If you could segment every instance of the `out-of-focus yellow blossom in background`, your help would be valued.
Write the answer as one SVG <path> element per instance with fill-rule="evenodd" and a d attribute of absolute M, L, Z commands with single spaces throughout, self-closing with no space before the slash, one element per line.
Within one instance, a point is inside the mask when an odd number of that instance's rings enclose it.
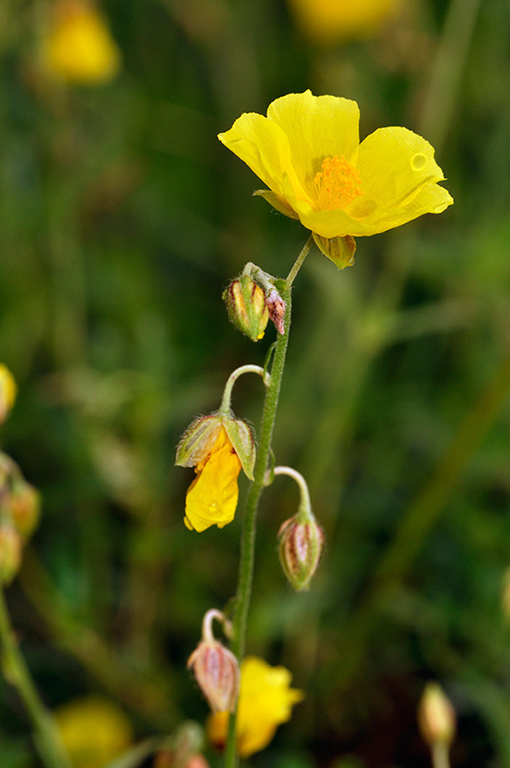
<path fill-rule="evenodd" d="M 186 497 L 186 515 L 183 521 L 190 530 L 194 529 L 200 532 L 215 524 L 222 528 L 233 520 L 238 500 L 238 488 L 237 479 L 242 466 L 239 458 L 228 436 L 226 429 L 222 426 L 218 435 L 210 450 L 196 465 L 197 476 L 188 489 Z"/>
<path fill-rule="evenodd" d="M 396 0 L 288 0 L 289 7 L 303 33 L 313 42 L 324 45 L 331 45 L 370 35 L 377 31 L 382 23 L 394 14 L 397 4 Z"/>
<path fill-rule="evenodd" d="M 236 725 L 237 747 L 240 756 L 244 758 L 265 748 L 272 740 L 278 726 L 290 719 L 293 705 L 305 698 L 303 692 L 290 687 L 292 677 L 290 672 L 282 666 L 272 667 L 261 659 L 254 657 L 246 657 L 241 664 L 241 682 Z M 212 743 L 220 747 L 226 743 L 229 713 L 221 711 L 210 716 L 207 726 L 208 736 Z"/>
<path fill-rule="evenodd" d="M 3 422 L 9 413 L 15 401 L 17 390 L 16 384 L 14 378 L 6 366 L 0 363 L 0 424 Z"/>
<path fill-rule="evenodd" d="M 46 69 L 68 83 L 89 84 L 105 82 L 114 78 L 119 71 L 121 59 L 120 52 L 111 34 L 105 19 L 95 6 L 85 0 L 63 0 L 55 5 L 50 23 L 44 35 L 42 46 L 42 58 Z"/>
<path fill-rule="evenodd" d="M 129 748 L 133 740 L 131 724 L 122 710 L 113 703 L 100 697 L 86 697 L 66 704 L 57 709 L 54 714 L 63 743 L 70 756 L 73 768 L 101 768 L 116 758 Z"/>
<path fill-rule="evenodd" d="M 268 108 L 266 117 L 256 113 L 246 113 L 237 119 L 230 130 L 219 135 L 219 139 L 252 169 L 270 189 L 256 191 L 281 213 L 296 219 L 315 234 L 328 239 L 339 237 L 373 235 L 401 225 L 425 213 L 440 213 L 454 201 L 447 190 L 437 184 L 445 178 L 434 158 L 434 149 L 424 138 L 403 127 L 380 128 L 359 143 L 359 108 L 355 101 L 328 95 L 316 97 L 309 90 L 303 93 L 286 95 L 273 101 Z"/>

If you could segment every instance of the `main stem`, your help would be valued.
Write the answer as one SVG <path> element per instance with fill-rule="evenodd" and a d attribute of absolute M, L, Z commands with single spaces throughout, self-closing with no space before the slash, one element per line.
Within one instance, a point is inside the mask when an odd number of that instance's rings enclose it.
<path fill-rule="evenodd" d="M 242 535 L 238 585 L 233 630 L 232 651 L 240 662 L 244 656 L 248 613 L 251 595 L 254 564 L 256 521 L 259 500 L 265 484 L 265 475 L 268 464 L 281 384 L 284 370 L 291 320 L 291 292 L 292 284 L 313 243 L 313 237 L 311 234 L 291 270 L 285 282 L 285 289 L 280 291 L 282 298 L 286 303 L 283 334 L 278 334 L 271 372 L 270 383 L 266 390 L 260 429 L 256 461 L 254 471 L 254 479 L 251 484 L 247 496 Z M 237 755 L 235 735 L 236 712 L 230 716 L 228 738 L 225 759 L 225 768 L 235 768 L 237 764 Z"/>
<path fill-rule="evenodd" d="M 25 706 L 34 728 L 35 742 L 41 758 L 46 768 L 70 768 L 70 762 L 61 742 L 53 718 L 41 700 L 23 656 L 19 649 L 11 623 L 3 590 L 0 586 L 0 643 L 4 658 L 4 667 L 6 679 L 16 688 Z"/>

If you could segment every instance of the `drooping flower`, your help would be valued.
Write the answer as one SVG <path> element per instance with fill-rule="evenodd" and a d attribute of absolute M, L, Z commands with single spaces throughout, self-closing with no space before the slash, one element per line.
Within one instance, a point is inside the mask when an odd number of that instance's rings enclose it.
<path fill-rule="evenodd" d="M 279 725 L 289 720 L 291 716 L 292 706 L 302 700 L 304 696 L 303 692 L 290 687 L 291 673 L 282 666 L 272 667 L 261 659 L 254 657 L 246 657 L 241 664 L 241 681 L 236 724 L 237 747 L 239 754 L 243 758 L 263 749 L 270 743 Z M 209 737 L 212 743 L 220 747 L 226 743 L 228 724 L 228 712 L 218 712 L 209 717 L 207 728 Z"/>
<path fill-rule="evenodd" d="M 326 252 L 318 240 L 373 235 L 401 225 L 425 213 L 440 213 L 454 201 L 448 191 L 437 184 L 445 178 L 434 158 L 434 149 L 424 138 L 403 127 L 380 128 L 359 143 L 359 108 L 355 101 L 329 95 L 316 97 L 308 90 L 303 93 L 285 95 L 269 104 L 266 117 L 256 113 L 246 113 L 236 120 L 231 129 L 219 135 L 219 139 L 254 171 L 269 189 L 255 192 L 283 214 L 298 220 L 316 236 L 319 247 Z"/>
<path fill-rule="evenodd" d="M 231 440 L 224 426 L 221 426 L 215 440 L 209 449 L 197 463 L 195 469 L 197 476 L 188 489 L 186 497 L 186 514 L 184 520 L 187 527 L 191 530 L 195 529 L 200 532 L 215 524 L 220 528 L 233 521 L 238 499 L 238 485 L 237 481 L 242 465 Z"/>
<path fill-rule="evenodd" d="M 120 66 L 120 52 L 103 17 L 89 0 L 61 0 L 55 6 L 54 17 L 43 39 L 42 56 L 44 63 L 51 72 L 69 83 L 86 83 L 91 84 L 109 81 L 117 74 Z"/>
<path fill-rule="evenodd" d="M 312 41 L 324 45 L 329 45 L 367 36 L 375 32 L 382 22 L 393 14 L 397 5 L 395 0 L 345 0 L 288 0 L 288 4 L 304 34 Z"/>

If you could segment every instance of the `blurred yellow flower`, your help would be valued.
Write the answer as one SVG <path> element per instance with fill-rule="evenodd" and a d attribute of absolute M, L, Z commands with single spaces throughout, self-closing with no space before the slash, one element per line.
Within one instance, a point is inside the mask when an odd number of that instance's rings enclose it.
<path fill-rule="evenodd" d="M 273 101 L 268 108 L 266 117 L 256 113 L 246 113 L 237 119 L 230 130 L 219 135 L 219 139 L 252 169 L 269 188 L 255 193 L 263 197 L 280 212 L 292 218 L 299 219 L 306 228 L 322 238 L 371 235 L 399 226 L 427 212 L 440 213 L 453 202 L 452 196 L 437 183 L 445 178 L 434 158 L 434 149 L 425 139 L 403 127 L 380 128 L 359 143 L 359 108 L 355 101 L 328 95 L 316 97 L 309 91 L 298 94 L 289 94 Z"/>
<path fill-rule="evenodd" d="M 129 721 L 122 711 L 113 703 L 100 697 L 92 696 L 75 700 L 60 707 L 54 713 L 57 724 L 64 746 L 69 754 L 73 768 L 103 768 L 106 764 L 119 756 L 131 746 L 133 738 L 132 729 Z"/>
<path fill-rule="evenodd" d="M 0 363 L 0 424 L 5 420 L 13 405 L 16 397 L 17 389 L 15 381 L 12 375 L 5 365 Z"/>
<path fill-rule="evenodd" d="M 291 674 L 287 669 L 281 666 L 273 667 L 257 657 L 246 657 L 241 664 L 241 682 L 236 725 L 237 747 L 240 756 L 244 758 L 263 749 L 271 742 L 278 726 L 290 719 L 292 706 L 302 700 L 304 696 L 302 691 L 290 688 Z M 210 715 L 207 728 L 209 738 L 214 745 L 221 747 L 226 743 L 229 713 L 221 712 Z"/>
<path fill-rule="evenodd" d="M 57 76 L 70 83 L 90 84 L 108 81 L 114 78 L 120 68 L 120 52 L 111 34 L 104 18 L 88 0 L 61 0 L 55 8 L 53 20 L 44 37 L 42 53 L 44 64 Z"/>
<path fill-rule="evenodd" d="M 290 8 L 294 14 L 297 22 L 307 37 L 320 44 L 328 45 L 370 35 L 377 30 L 378 26 L 395 11 L 396 0 L 335 0 L 288 0 Z"/>
<path fill-rule="evenodd" d="M 186 515 L 183 521 L 190 530 L 194 529 L 200 532 L 215 524 L 222 528 L 233 520 L 238 500 L 238 488 L 237 479 L 242 466 L 241 462 L 227 433 L 226 429 L 222 426 L 211 448 L 198 462 L 195 469 L 197 476 L 188 489 L 186 497 Z"/>

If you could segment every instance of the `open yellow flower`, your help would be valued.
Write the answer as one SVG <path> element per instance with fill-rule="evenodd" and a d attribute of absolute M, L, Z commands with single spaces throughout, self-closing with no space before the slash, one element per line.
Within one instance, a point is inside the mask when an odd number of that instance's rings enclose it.
<path fill-rule="evenodd" d="M 56 4 L 54 19 L 44 38 L 42 54 L 44 62 L 53 73 L 70 83 L 96 83 L 109 81 L 117 74 L 120 66 L 120 52 L 111 34 L 104 18 L 88 0 L 61 0 Z"/>
<path fill-rule="evenodd" d="M 403 127 L 380 128 L 359 143 L 359 108 L 355 101 L 328 95 L 316 97 L 308 90 L 300 94 L 289 94 L 273 101 L 268 108 L 266 117 L 256 113 L 246 113 L 237 119 L 229 131 L 219 134 L 219 139 L 254 171 L 269 189 L 256 191 L 284 215 L 297 219 L 316 235 L 327 239 L 350 236 L 373 235 L 401 225 L 425 213 L 440 213 L 453 202 L 452 196 L 437 183 L 445 178 L 434 158 L 434 149 L 425 139 Z"/>
<path fill-rule="evenodd" d="M 305 35 L 313 41 L 323 45 L 327 45 L 367 36 L 375 32 L 381 23 L 394 13 L 397 4 L 396 0 L 338 0 L 288 0 L 288 3 Z"/>
<path fill-rule="evenodd" d="M 129 748 L 133 740 L 132 728 L 125 714 L 114 703 L 100 697 L 92 696 L 68 702 L 56 710 L 54 714 L 61 739 L 69 755 L 73 768 L 101 768 L 118 757 Z"/>
<path fill-rule="evenodd" d="M 242 465 L 224 426 L 221 426 L 217 436 L 210 449 L 199 460 L 195 469 L 197 476 L 188 489 L 186 497 L 186 515 L 183 521 L 190 530 L 194 529 L 200 532 L 215 524 L 221 529 L 233 520 L 238 500 L 238 486 L 237 481 Z"/>
<path fill-rule="evenodd" d="M 287 669 L 281 666 L 273 667 L 261 659 L 254 657 L 246 657 L 241 664 L 241 680 L 236 725 L 237 747 L 240 756 L 244 758 L 263 749 L 270 743 L 279 725 L 289 720 L 291 716 L 292 706 L 302 700 L 304 696 L 302 691 L 290 688 L 291 674 Z M 229 712 L 218 712 L 209 717 L 207 727 L 208 734 L 212 743 L 221 748 L 226 742 Z"/>

